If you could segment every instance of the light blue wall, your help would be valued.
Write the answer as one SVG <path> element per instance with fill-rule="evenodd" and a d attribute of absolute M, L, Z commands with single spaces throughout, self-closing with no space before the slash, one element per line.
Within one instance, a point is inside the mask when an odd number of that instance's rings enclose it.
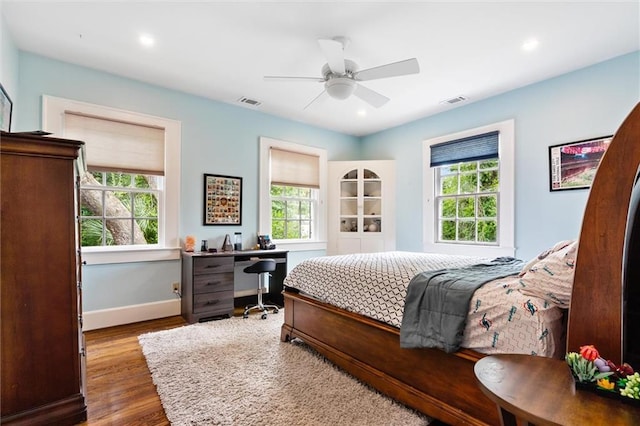
<path fill-rule="evenodd" d="M 15 105 L 18 95 L 18 50 L 13 41 L 8 31 L 7 26 L 4 20 L 4 15 L 0 13 L 0 82 Z M 0 12 L 3 4 L 0 1 Z M 16 114 L 14 110 L 14 120 L 15 122 Z M 13 124 L 10 130 L 14 130 Z"/>
<path fill-rule="evenodd" d="M 258 224 L 258 178 L 259 136 L 265 136 L 327 149 L 329 160 L 349 160 L 359 158 L 359 139 L 251 110 L 163 88 L 20 51 L 19 56 L 19 83 L 20 99 L 16 104 L 20 115 L 13 130 L 24 131 L 41 129 L 41 98 L 43 94 L 71 99 L 174 119 L 182 122 L 180 236 L 193 234 L 199 239 L 209 239 L 213 246 L 221 246 L 224 234 L 242 231 L 246 244 L 255 241 Z M 85 311 L 140 304 L 171 299 L 171 282 L 180 281 L 180 261 L 105 265 L 89 265 L 83 268 L 84 293 L 83 300 Z M 243 214 L 241 227 L 207 227 L 202 225 L 203 173 L 211 173 L 243 177 Z M 292 252 L 289 265 L 295 265 L 306 257 L 321 255 L 325 252 Z"/>
<path fill-rule="evenodd" d="M 549 192 L 548 149 L 550 145 L 602 136 L 614 133 L 629 112 L 640 100 L 640 52 L 635 52 L 586 68 L 433 116 L 362 138 L 362 151 L 364 159 L 389 158 L 397 160 L 397 247 L 402 250 L 421 251 L 424 209 L 422 203 L 422 141 L 427 139 L 509 119 L 515 119 L 516 155 L 515 209 L 516 225 L 515 233 L 516 257 L 529 259 L 559 240 L 577 237 L 580 231 L 582 215 L 589 190 Z"/>
<path fill-rule="evenodd" d="M 258 225 L 257 200 L 258 137 L 265 136 L 326 148 L 331 160 L 340 160 L 393 158 L 397 160 L 397 245 L 399 249 L 420 251 L 422 247 L 422 140 L 511 118 L 516 121 L 516 240 L 518 257 L 529 258 L 559 239 L 576 237 L 588 191 L 548 192 L 547 154 L 549 145 L 613 133 L 640 97 L 640 53 L 634 53 L 556 78 L 359 139 L 246 109 L 18 51 L 2 25 L 1 78 L 15 102 L 13 131 L 27 131 L 41 128 L 41 96 L 45 94 L 109 106 L 182 121 L 182 158 L 180 235 L 194 234 L 199 239 L 209 238 L 218 246 L 224 234 L 241 230 L 247 242 L 255 233 Z M 87 266 L 83 270 L 85 311 L 89 311 L 172 299 L 169 283 L 180 280 L 180 261 Z M 205 172 L 244 177 L 243 227 L 202 227 L 202 176 Z M 317 251 L 290 253 L 290 265 L 296 264 L 306 257 L 325 254 Z"/>

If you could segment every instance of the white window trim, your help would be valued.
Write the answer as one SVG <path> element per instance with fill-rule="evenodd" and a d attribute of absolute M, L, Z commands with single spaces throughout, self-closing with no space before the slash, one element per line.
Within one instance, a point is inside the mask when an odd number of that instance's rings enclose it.
<path fill-rule="evenodd" d="M 515 214 L 515 145 L 514 120 L 507 120 L 501 122 L 438 137 L 423 141 L 423 197 L 425 209 L 423 216 L 423 251 L 428 252 L 488 257 L 507 256 L 514 256 L 515 252 L 514 242 Z M 452 243 L 436 242 L 437 228 L 437 223 L 434 219 L 436 214 L 435 197 L 435 170 L 430 167 L 430 147 L 436 144 L 489 132 L 496 130 L 500 132 L 499 137 L 500 178 L 499 189 L 499 240 L 497 246 L 485 245 L 473 245 L 456 242 Z"/>
<path fill-rule="evenodd" d="M 319 156 L 319 177 L 320 187 L 318 191 L 317 214 L 315 228 L 315 238 L 308 240 L 273 240 L 277 247 L 291 251 L 326 250 L 327 244 L 326 230 L 327 210 L 327 189 L 326 185 L 328 169 L 327 152 L 323 149 L 265 137 L 260 137 L 259 202 L 259 235 L 271 234 L 270 170 L 269 153 L 270 149 L 274 148 L 312 155 Z"/>
<path fill-rule="evenodd" d="M 132 246 L 88 247 L 82 248 L 82 259 L 89 264 L 121 263 L 180 259 L 179 227 L 181 151 L 181 122 L 160 117 L 72 100 L 45 95 L 43 95 L 42 104 L 42 129 L 59 137 L 64 137 L 64 113 L 68 111 L 109 119 L 135 123 L 163 128 L 165 132 L 165 172 L 164 176 L 165 188 L 163 192 L 163 211 L 158 225 L 162 228 L 164 241 L 159 241 L 157 246 L 136 247 Z"/>

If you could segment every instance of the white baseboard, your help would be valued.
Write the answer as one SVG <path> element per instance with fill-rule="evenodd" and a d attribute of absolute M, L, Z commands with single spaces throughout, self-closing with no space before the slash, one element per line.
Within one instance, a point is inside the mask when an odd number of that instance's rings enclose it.
<path fill-rule="evenodd" d="M 181 314 L 180 299 L 171 300 L 142 304 L 99 310 L 83 312 L 83 331 L 87 331 L 120 325 L 155 319 L 178 315 Z"/>

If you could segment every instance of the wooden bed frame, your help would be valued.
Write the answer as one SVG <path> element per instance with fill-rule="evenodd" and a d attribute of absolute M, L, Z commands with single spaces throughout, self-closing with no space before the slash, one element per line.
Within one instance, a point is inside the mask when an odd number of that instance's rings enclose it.
<path fill-rule="evenodd" d="M 281 333 L 282 342 L 299 338 L 346 371 L 387 395 L 429 416 L 453 425 L 500 425 L 497 407 L 479 389 L 473 371 L 474 363 L 485 355 L 465 349 L 451 355 L 438 349 L 401 349 L 399 343 L 399 329 L 285 289 L 284 293 L 285 317 Z M 594 344 L 614 362 L 619 363 L 622 358 L 622 274 L 623 251 L 628 205 L 640 161 L 640 104 L 638 104 L 620 127 L 601 162 L 590 192 L 583 220 L 567 332 L 567 349 L 574 350 L 584 344 Z"/>

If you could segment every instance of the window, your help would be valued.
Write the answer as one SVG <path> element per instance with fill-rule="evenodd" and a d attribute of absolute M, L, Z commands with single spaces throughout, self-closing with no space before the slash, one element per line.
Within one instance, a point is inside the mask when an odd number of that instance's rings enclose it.
<path fill-rule="evenodd" d="M 158 224 L 160 195 L 163 187 L 162 177 L 158 176 L 118 172 L 96 171 L 90 171 L 81 177 L 80 200 L 80 234 L 82 247 L 125 245 L 153 245 L 158 244 Z"/>
<path fill-rule="evenodd" d="M 57 135 L 84 141 L 83 157 L 88 171 L 81 176 L 80 189 L 80 231 L 84 259 L 93 264 L 178 259 L 180 254 L 178 237 L 180 158 L 180 125 L 177 121 L 70 100 L 43 96 L 43 128 Z"/>
<path fill-rule="evenodd" d="M 295 239 L 312 240 L 313 216 L 313 212 L 316 208 L 317 192 L 317 188 L 299 187 L 271 184 L 271 236 L 273 240 L 286 239 Z"/>
<path fill-rule="evenodd" d="M 425 251 L 485 256 L 500 255 L 513 255 L 514 200 L 513 195 L 513 120 L 424 141 L 425 173 L 424 189 L 425 193 L 424 240 Z"/>
<path fill-rule="evenodd" d="M 326 154 L 325 150 L 262 137 L 260 141 L 260 234 L 269 234 L 277 245 L 284 245 L 290 250 L 318 250 L 326 248 L 325 236 L 326 220 L 325 206 Z"/>
<path fill-rule="evenodd" d="M 497 159 L 490 160 L 466 162 L 436 167 L 436 179 L 437 183 L 436 206 L 438 222 L 437 242 L 463 242 L 471 244 L 497 244 L 497 239 L 499 168 Z"/>

